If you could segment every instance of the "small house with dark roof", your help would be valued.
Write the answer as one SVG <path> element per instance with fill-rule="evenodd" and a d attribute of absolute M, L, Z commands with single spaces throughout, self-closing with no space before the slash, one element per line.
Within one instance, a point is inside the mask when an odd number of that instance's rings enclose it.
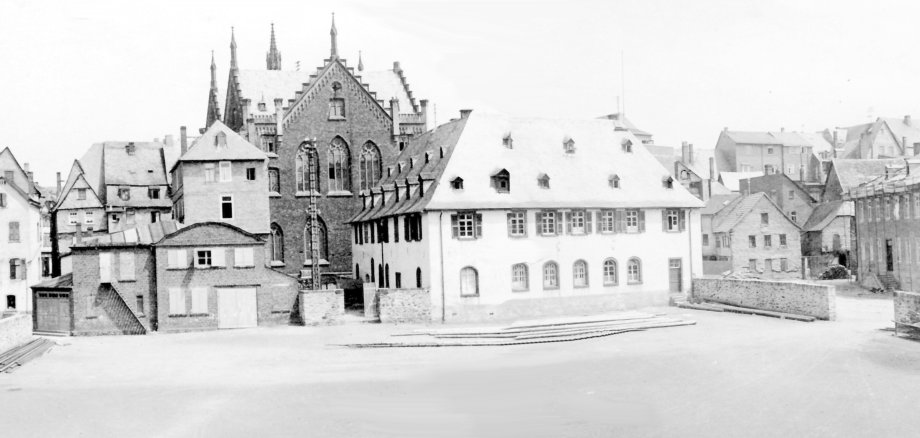
<path fill-rule="evenodd" d="M 669 172 L 644 148 L 626 146 L 640 142 L 626 130 L 616 130 L 610 120 L 566 120 L 511 117 L 463 111 L 461 117 L 420 136 L 396 158 L 405 165 L 388 168 L 379 184 L 362 195 L 363 208 L 351 218 L 354 276 L 381 289 L 410 289 L 424 293 L 430 305 L 432 321 L 484 320 L 570 312 L 595 312 L 667 303 L 670 294 L 688 290 L 691 276 L 701 273 L 699 209 L 704 204 L 679 184 L 674 184 Z M 510 134 L 515 139 L 510 148 L 505 139 Z"/>
<path fill-rule="evenodd" d="M 829 166 L 826 183 L 822 197 L 822 201 L 831 201 L 842 200 L 848 192 L 855 189 L 860 185 L 880 177 L 883 177 L 895 167 L 903 167 L 905 163 L 904 159 L 896 158 L 892 159 L 833 159 Z"/>
<path fill-rule="evenodd" d="M 729 271 L 763 278 L 799 278 L 801 274 L 801 259 L 800 226 L 793 221 L 764 193 L 757 193 L 736 198 L 717 211 L 711 219 L 711 231 L 715 244 L 715 255 L 727 258 Z"/>
<path fill-rule="evenodd" d="M 774 203 L 792 220 L 800 225 L 804 224 L 810 217 L 816 201 L 801 185 L 784 174 L 772 174 L 743 179 L 739 183 L 739 192 L 746 195 L 761 192 L 767 194 Z"/>
<path fill-rule="evenodd" d="M 817 268 L 830 263 L 842 265 L 855 271 L 857 261 L 855 255 L 856 247 L 856 228 L 854 206 L 852 201 L 831 201 L 816 205 L 811 215 L 802 228 L 802 254 L 807 257 L 816 258 L 814 262 L 810 262 L 813 273 Z"/>

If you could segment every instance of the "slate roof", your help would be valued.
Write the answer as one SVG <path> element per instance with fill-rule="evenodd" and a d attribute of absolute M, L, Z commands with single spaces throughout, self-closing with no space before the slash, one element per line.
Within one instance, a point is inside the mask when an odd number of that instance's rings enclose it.
<path fill-rule="evenodd" d="M 400 113 L 407 113 L 414 112 L 416 107 L 416 101 L 410 94 L 396 70 L 390 69 L 378 71 L 363 71 L 358 74 L 363 82 L 369 85 L 370 91 L 375 93 L 377 99 L 384 101 L 384 106 L 389 107 L 390 98 L 395 97 L 399 99 L 400 107 Z"/>
<path fill-rule="evenodd" d="M 268 159 L 265 153 L 235 132 L 220 121 L 215 121 L 207 130 L 190 145 L 186 153 L 178 158 L 177 162 L 224 161 L 247 161 L 254 160 L 263 161 Z M 215 139 L 220 132 L 226 136 L 226 147 L 215 146 Z"/>
<path fill-rule="evenodd" d="M 606 119 L 616 121 L 618 127 L 625 129 L 634 135 L 638 137 L 647 137 L 651 138 L 652 134 L 640 129 L 632 122 L 621 113 L 615 113 L 606 115 L 599 118 Z"/>
<path fill-rule="evenodd" d="M 730 204 L 736 199 L 740 197 L 740 194 L 736 193 L 724 195 L 714 195 L 707 201 L 705 207 L 701 211 L 701 215 L 714 215 Z"/>
<path fill-rule="evenodd" d="M 731 131 L 725 131 L 725 135 L 732 139 L 735 143 L 744 144 L 764 144 L 781 145 L 782 143 L 780 140 L 773 136 L 768 132 Z"/>
<path fill-rule="evenodd" d="M 753 177 L 762 176 L 763 172 L 755 171 L 757 172 L 721 172 L 719 175 L 720 182 L 728 189 L 734 192 L 740 191 L 740 180 L 744 179 L 748 179 Z"/>
<path fill-rule="evenodd" d="M 268 115 L 275 114 L 274 98 L 282 99 L 282 106 L 287 105 L 288 100 L 294 98 L 296 92 L 302 89 L 303 84 L 309 82 L 310 73 L 306 71 L 260 70 L 239 70 L 237 78 L 242 99 L 251 99 L 249 107 L 251 115 Z M 258 103 L 265 101 L 265 111 L 259 111 Z"/>
<path fill-rule="evenodd" d="M 40 290 L 53 289 L 71 289 L 73 286 L 73 273 L 68 273 L 57 277 L 52 278 L 31 286 L 32 289 Z"/>
<path fill-rule="evenodd" d="M 164 220 L 159 222 L 111 233 L 105 235 L 95 236 L 85 239 L 83 243 L 75 246 L 80 247 L 91 246 L 89 247 L 106 246 L 120 246 L 138 244 L 144 244 L 149 245 L 157 242 L 165 236 L 170 234 L 185 226 L 181 223 L 171 220 Z"/>
<path fill-rule="evenodd" d="M 134 185 L 138 186 L 151 185 L 168 185 L 163 152 L 163 144 L 154 142 L 118 142 L 103 142 L 103 160 L 104 166 L 103 183 L 107 185 Z M 130 155 L 127 151 L 128 143 L 134 143 L 134 153 Z"/>
<path fill-rule="evenodd" d="M 833 148 L 820 133 L 785 131 L 753 132 L 749 131 L 725 131 L 726 135 L 738 144 L 753 144 L 780 145 L 796 147 L 811 147 L 814 153 L 831 151 Z"/>
<path fill-rule="evenodd" d="M 848 201 L 833 201 L 816 205 L 809 218 L 803 226 L 803 231 L 821 231 L 835 218 L 840 215 L 841 209 Z"/>
<path fill-rule="evenodd" d="M 892 159 L 833 159 L 831 172 L 835 172 L 842 188 L 844 192 L 856 187 L 879 176 L 884 176 L 886 165 L 892 165 L 903 164 L 905 159 L 896 158 Z"/>

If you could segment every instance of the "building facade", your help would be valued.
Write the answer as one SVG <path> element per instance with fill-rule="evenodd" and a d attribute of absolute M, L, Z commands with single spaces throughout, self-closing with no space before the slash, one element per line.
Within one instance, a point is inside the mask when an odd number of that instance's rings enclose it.
<path fill-rule="evenodd" d="M 874 122 L 846 127 L 846 137 L 843 154 L 839 158 L 850 159 L 878 159 L 902 157 L 910 157 L 920 154 L 920 126 L 913 122 L 910 115 L 906 115 L 902 118 L 879 117 Z"/>
<path fill-rule="evenodd" d="M 810 158 L 814 155 L 827 158 L 833 154 L 833 147 L 817 134 L 789 132 L 754 132 L 730 131 L 726 128 L 721 132 L 715 148 L 715 161 L 719 172 L 761 172 L 765 175 L 784 173 L 795 181 L 817 181 Z"/>
<path fill-rule="evenodd" d="M 381 288 L 418 288 L 430 291 L 433 320 L 478 320 L 575 311 L 598 311 L 667 303 L 669 294 L 685 292 L 690 286 L 690 277 L 701 273 L 698 208 L 703 204 L 686 191 L 628 132 L 612 130 L 609 120 L 569 121 L 512 118 L 463 112 L 461 118 L 420 137 L 398 157 L 396 167 L 388 168 L 383 181 L 364 197 L 364 209 L 353 218 L 354 275 Z"/>
<path fill-rule="evenodd" d="M 784 174 L 772 174 L 740 180 L 739 189 L 742 194 L 764 193 L 794 222 L 801 226 L 810 218 L 816 201 L 801 185 Z"/>
<path fill-rule="evenodd" d="M 32 312 L 32 301 L 29 286 L 41 281 L 41 249 L 42 245 L 40 196 L 30 175 L 21 167 L 9 148 L 4 148 L 0 153 L 0 300 L 0 312 Z"/>

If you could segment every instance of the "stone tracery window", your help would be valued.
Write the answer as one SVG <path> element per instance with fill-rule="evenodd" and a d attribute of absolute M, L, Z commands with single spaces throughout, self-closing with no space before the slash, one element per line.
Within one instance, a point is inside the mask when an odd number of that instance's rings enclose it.
<path fill-rule="evenodd" d="M 330 192 L 339 191 L 350 191 L 351 187 L 350 182 L 350 157 L 348 147 L 344 140 L 340 137 L 335 137 L 329 145 L 328 154 L 328 189 Z"/>
<path fill-rule="evenodd" d="M 315 149 L 310 148 L 306 148 L 302 146 L 296 157 L 295 161 L 296 188 L 298 192 L 308 192 L 317 189 L 312 185 L 318 185 L 319 181 L 319 165 Z M 311 172 L 313 176 L 313 181 L 311 184 Z"/>
<path fill-rule="evenodd" d="M 381 161 L 379 149 L 373 142 L 368 141 L 362 148 L 362 152 L 359 158 L 359 168 L 360 190 L 370 190 L 381 177 Z"/>

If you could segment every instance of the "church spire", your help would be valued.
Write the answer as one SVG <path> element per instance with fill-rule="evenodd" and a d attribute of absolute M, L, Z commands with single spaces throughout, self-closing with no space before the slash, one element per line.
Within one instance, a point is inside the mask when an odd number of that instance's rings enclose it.
<path fill-rule="evenodd" d="M 210 68 L 210 85 L 208 107 L 205 127 L 210 127 L 214 121 L 220 120 L 220 109 L 218 101 L 218 93 L 216 73 L 216 68 L 217 70 L 213 49 L 212 52 L 212 56 Z"/>
<path fill-rule="evenodd" d="M 233 27 L 231 27 L 231 42 L 230 46 L 231 52 L 231 69 L 235 70 L 238 69 L 237 58 L 237 45 L 235 39 L 235 32 Z"/>
<path fill-rule="evenodd" d="M 363 71 L 364 67 L 362 58 L 362 54 L 360 50 L 359 51 L 359 58 L 358 65 L 357 67 L 359 72 L 362 71 Z"/>
<path fill-rule="evenodd" d="M 268 70 L 281 70 L 281 55 L 277 48 L 274 28 L 274 24 L 272 22 L 271 27 L 270 48 L 266 55 L 266 64 Z"/>
<path fill-rule="evenodd" d="M 216 90 L 217 86 L 216 69 L 217 69 L 214 55 L 214 51 L 212 49 L 212 56 L 210 68 L 210 74 L 211 74 L 210 78 L 211 82 L 210 81 L 210 86 L 212 90 Z"/>
<path fill-rule="evenodd" d="M 334 15 L 334 11 L 332 14 L 332 24 L 330 32 L 331 40 L 331 53 L 330 57 L 334 59 L 338 58 L 337 43 L 337 30 L 335 26 Z"/>

